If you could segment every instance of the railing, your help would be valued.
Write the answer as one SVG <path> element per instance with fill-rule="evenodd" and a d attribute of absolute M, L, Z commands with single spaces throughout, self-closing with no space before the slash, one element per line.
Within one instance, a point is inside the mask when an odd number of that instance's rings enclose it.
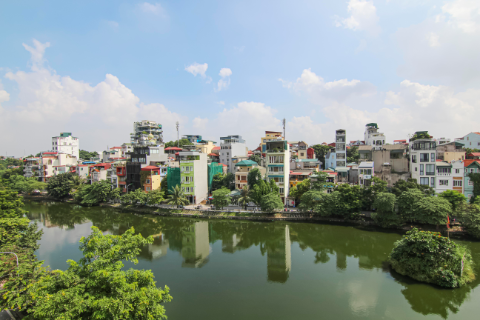
<path fill-rule="evenodd" d="M 450 173 L 439 173 L 441 172 L 437 173 L 437 176 L 445 176 L 447 177 L 453 175 Z M 431 174 L 427 172 L 427 175 L 433 175 L 435 174 Z"/>

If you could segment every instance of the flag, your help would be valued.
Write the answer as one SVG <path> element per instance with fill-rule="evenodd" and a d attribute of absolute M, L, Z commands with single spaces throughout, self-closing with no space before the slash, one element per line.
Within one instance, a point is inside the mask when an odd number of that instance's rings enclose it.
<path fill-rule="evenodd" d="M 450 220 L 448 215 L 447 217 L 447 227 L 449 230 L 450 226 Z"/>

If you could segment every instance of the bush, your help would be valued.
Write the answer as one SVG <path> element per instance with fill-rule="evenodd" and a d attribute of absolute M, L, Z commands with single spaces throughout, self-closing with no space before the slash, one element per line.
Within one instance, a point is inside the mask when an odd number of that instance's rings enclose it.
<path fill-rule="evenodd" d="M 75 195 L 75 200 L 80 204 L 84 206 L 95 206 L 112 199 L 119 197 L 119 190 L 115 189 L 112 190 L 112 186 L 110 182 L 106 180 L 102 180 L 102 181 L 91 184 L 82 185 Z"/>
<path fill-rule="evenodd" d="M 419 202 L 415 204 L 416 212 L 416 220 L 421 223 L 429 224 L 434 225 L 447 224 L 447 218 L 452 212 L 452 207 L 450 203 L 446 199 L 438 197 L 423 197 Z"/>
<path fill-rule="evenodd" d="M 425 196 L 423 192 L 417 189 L 408 189 L 407 191 L 403 191 L 397 200 L 399 212 L 400 212 L 406 221 L 412 222 L 416 220 L 417 216 L 416 207 L 417 203 L 421 201 Z"/>
<path fill-rule="evenodd" d="M 283 209 L 284 205 L 279 196 L 278 193 L 272 192 L 265 195 L 263 195 L 260 204 L 261 210 L 264 212 L 273 212 L 277 210 Z"/>
<path fill-rule="evenodd" d="M 388 193 L 379 193 L 376 197 L 373 205 L 377 212 L 372 213 L 372 219 L 380 226 L 386 228 L 401 226 L 404 222 L 401 215 L 397 214 L 395 209 L 396 205 L 396 198 L 394 194 Z"/>
<path fill-rule="evenodd" d="M 74 178 L 75 174 L 71 173 L 63 173 L 50 178 L 47 184 L 47 189 L 48 195 L 53 197 L 57 199 L 62 199 L 67 197 L 72 189 L 72 182 Z"/>
<path fill-rule="evenodd" d="M 417 229 L 413 229 L 395 243 L 389 259 L 393 269 L 400 274 L 408 276 L 416 280 L 439 285 L 445 287 L 452 288 L 461 286 L 475 279 L 472 266 L 472 258 L 466 247 L 459 245 L 447 238 L 440 235 L 440 233 L 419 231 Z M 462 273 L 462 259 L 464 259 L 464 267 Z"/>

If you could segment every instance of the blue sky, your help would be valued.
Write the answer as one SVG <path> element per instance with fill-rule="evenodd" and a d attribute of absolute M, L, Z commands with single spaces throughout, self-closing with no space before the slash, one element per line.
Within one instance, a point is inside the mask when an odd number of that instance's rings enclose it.
<path fill-rule="evenodd" d="M 429 130 L 434 136 L 454 138 L 478 130 L 475 117 L 479 117 L 480 31 L 480 4 L 472 0 L 431 1 L 427 0 L 351 0 L 347 1 L 84 1 L 38 1 L 4 2 L 0 3 L 0 97 L 1 153 L 21 155 L 50 148 L 50 137 L 62 131 L 71 131 L 81 139 L 81 149 L 99 150 L 128 141 L 133 121 L 145 119 L 156 120 L 163 124 L 166 140 L 175 139 L 174 121 L 181 121 L 181 134 L 200 134 L 214 140 L 229 134 L 242 134 L 250 147 L 257 147 L 263 130 L 279 130 L 281 118 L 287 118 L 287 138 L 312 143 L 331 142 L 336 128 L 345 128 L 350 140 L 362 139 L 366 122 L 377 122 L 389 140 L 405 138 L 416 130 Z M 17 136 L 11 133 L 20 126 L 25 128 Z"/>

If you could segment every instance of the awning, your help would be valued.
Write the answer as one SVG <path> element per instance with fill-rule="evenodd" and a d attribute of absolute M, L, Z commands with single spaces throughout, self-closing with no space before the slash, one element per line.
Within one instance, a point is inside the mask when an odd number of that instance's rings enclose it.
<path fill-rule="evenodd" d="M 336 170 L 334 171 L 339 172 L 347 172 L 351 169 L 347 167 L 338 167 L 334 169 Z"/>
<path fill-rule="evenodd" d="M 449 163 L 445 162 L 441 161 L 443 162 L 437 162 L 434 164 L 438 167 L 451 167 L 453 166 Z"/>

